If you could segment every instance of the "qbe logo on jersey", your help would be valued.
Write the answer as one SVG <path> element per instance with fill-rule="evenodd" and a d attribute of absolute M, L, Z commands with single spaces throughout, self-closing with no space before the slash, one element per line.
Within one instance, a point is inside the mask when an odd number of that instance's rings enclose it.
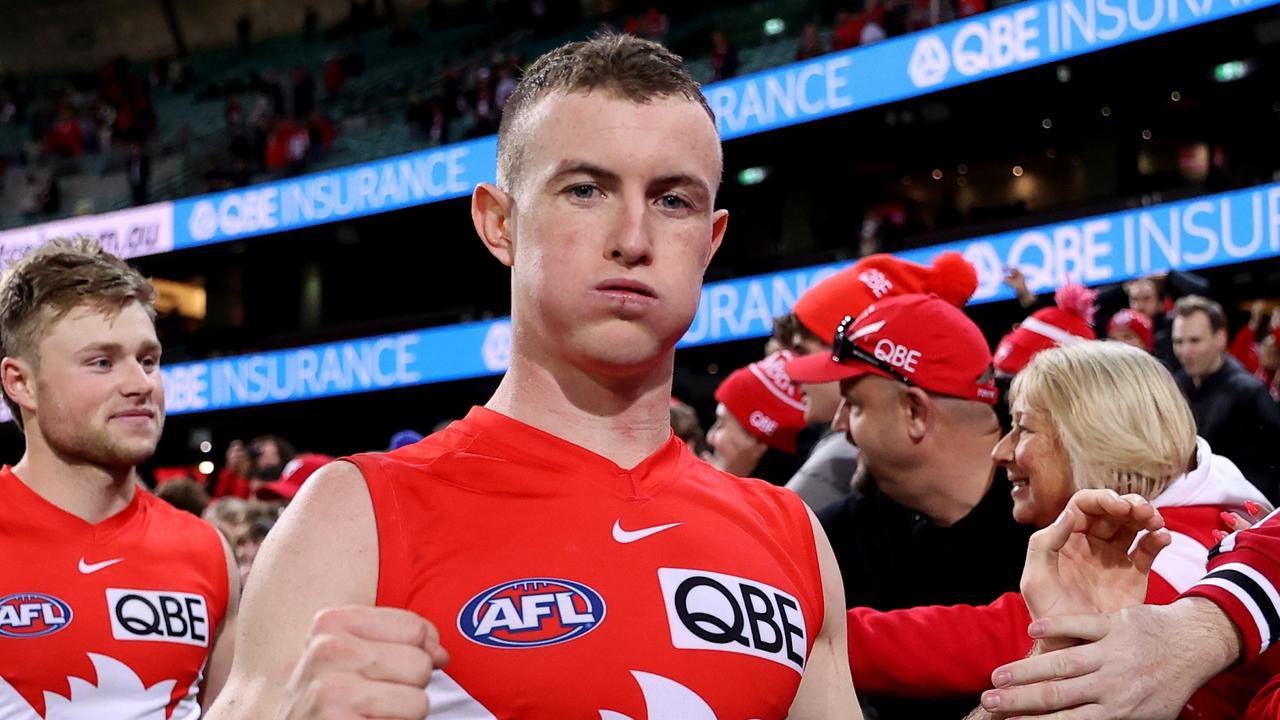
<path fill-rule="evenodd" d="M 202 647 L 209 647 L 209 613 L 205 599 L 199 595 L 181 592 L 107 588 L 106 595 L 114 639 L 123 640 L 177 643 Z"/>
<path fill-rule="evenodd" d="M 678 648 L 726 651 L 763 658 L 785 665 L 802 674 L 807 650 L 807 633 L 799 602 L 793 595 L 762 582 L 707 571 L 669 568 L 659 568 L 658 574 L 669 622 L 673 645 Z"/>
<path fill-rule="evenodd" d="M 543 647 L 573 640 L 590 632 L 600 625 L 606 613 L 605 602 L 600 594 L 586 585 L 568 580 L 549 578 L 531 578 L 507 582 L 484 590 L 469 601 L 459 614 L 458 626 L 463 635 L 477 643 L 499 648 L 520 648 Z"/>
<path fill-rule="evenodd" d="M 15 638 L 29 638 L 45 636 L 60 631 L 70 624 L 73 614 L 71 607 L 64 601 L 56 597 L 41 593 L 19 593 L 0 597 L 0 636 Z"/>

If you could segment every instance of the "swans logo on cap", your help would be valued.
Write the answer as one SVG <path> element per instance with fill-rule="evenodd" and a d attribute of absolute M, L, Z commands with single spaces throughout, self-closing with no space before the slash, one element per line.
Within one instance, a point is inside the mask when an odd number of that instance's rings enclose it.
<path fill-rule="evenodd" d="M 599 593 L 584 584 L 566 580 L 550 578 L 531 578 L 511 581 L 486 589 L 471 599 L 459 613 L 458 626 L 463 635 L 479 644 L 502 648 L 544 647 L 570 641 L 591 632 L 603 621 L 606 611 L 605 602 Z"/>
<path fill-rule="evenodd" d="M 25 638 L 47 636 L 63 629 L 72 621 L 73 613 L 69 605 L 61 599 L 42 593 L 19 593 L 0 597 L 0 637 Z"/>

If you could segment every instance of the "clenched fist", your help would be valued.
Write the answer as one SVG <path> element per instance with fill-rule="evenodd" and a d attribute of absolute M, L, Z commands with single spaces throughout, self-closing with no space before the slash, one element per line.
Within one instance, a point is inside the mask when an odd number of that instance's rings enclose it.
<path fill-rule="evenodd" d="M 410 611 L 384 607 L 349 606 L 327 609 L 317 614 L 303 655 L 292 676 L 280 717 L 284 720 L 305 720 L 370 718 L 404 720 L 423 720 L 430 710 L 425 689 L 434 670 L 445 665 L 450 657 L 439 643 L 439 633 L 430 622 Z"/>

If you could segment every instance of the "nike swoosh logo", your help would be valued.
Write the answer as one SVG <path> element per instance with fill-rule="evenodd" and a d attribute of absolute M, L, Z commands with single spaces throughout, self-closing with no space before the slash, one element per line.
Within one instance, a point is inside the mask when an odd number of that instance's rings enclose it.
<path fill-rule="evenodd" d="M 83 574 L 90 574 L 111 566 L 123 561 L 123 557 L 90 564 L 85 562 L 83 556 L 79 561 L 79 571 Z"/>
<path fill-rule="evenodd" d="M 682 525 L 679 522 L 649 527 L 631 531 L 624 530 L 620 525 L 620 521 L 616 520 L 612 530 L 612 536 L 615 541 L 624 544 L 632 543 L 658 533 Z"/>

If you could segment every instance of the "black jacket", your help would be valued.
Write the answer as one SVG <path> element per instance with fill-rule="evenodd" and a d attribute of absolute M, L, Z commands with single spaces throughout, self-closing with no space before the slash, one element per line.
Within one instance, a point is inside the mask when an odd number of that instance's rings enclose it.
<path fill-rule="evenodd" d="M 1280 500 L 1280 410 L 1261 381 L 1248 373 L 1233 357 L 1225 356 L 1221 369 L 1208 377 L 1197 388 L 1186 371 L 1179 369 L 1175 375 L 1179 385 L 1190 404 L 1199 435 L 1207 441 L 1215 453 L 1226 457 L 1236 464 L 1244 475 L 1274 503 Z"/>
<path fill-rule="evenodd" d="M 1033 529 L 1013 521 L 1010 487 L 1002 471 L 998 471 L 990 491 L 968 516 L 949 528 L 940 527 L 882 494 L 872 482 L 867 482 L 859 493 L 818 513 L 842 572 L 847 607 L 862 606 L 888 610 L 926 605 L 987 604 L 1003 593 L 1018 590 L 1029 537 Z M 977 705 L 978 697 L 960 702 L 913 701 L 869 696 L 863 699 L 884 720 L 963 716 Z"/>

